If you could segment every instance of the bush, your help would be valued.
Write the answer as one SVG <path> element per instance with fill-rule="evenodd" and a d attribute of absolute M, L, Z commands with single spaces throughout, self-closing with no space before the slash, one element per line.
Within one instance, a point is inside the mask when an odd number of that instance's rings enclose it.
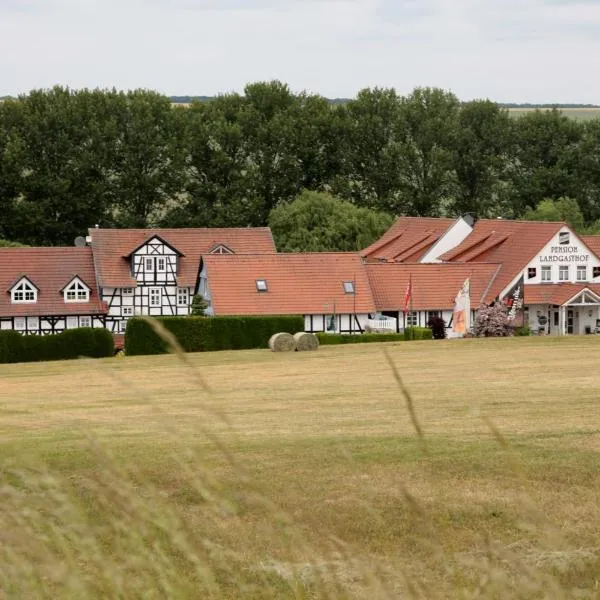
<path fill-rule="evenodd" d="M 74 359 L 83 356 L 95 358 L 112 356 L 114 351 L 114 342 L 111 334 L 106 329 L 80 328 L 67 330 L 59 334 L 42 336 L 38 335 L 31 335 L 25 336 L 15 331 L 0 331 L 0 363 L 31 362 L 40 361 Z"/>
<path fill-rule="evenodd" d="M 304 330 L 304 319 L 300 316 L 265 316 L 227 317 L 160 317 L 155 320 L 175 336 L 184 351 L 191 352 L 259 348 L 266 348 L 270 337 L 275 333 L 284 331 L 293 334 Z M 125 347 L 127 355 L 139 355 L 160 354 L 168 352 L 168 343 L 155 333 L 151 325 L 145 319 L 133 318 L 128 321 L 125 336 Z"/>
<path fill-rule="evenodd" d="M 442 317 L 436 316 L 431 316 L 427 323 L 427 326 L 432 332 L 433 339 L 446 339 L 446 324 Z"/>
<path fill-rule="evenodd" d="M 408 327 L 404 329 L 404 339 L 408 341 L 425 340 L 429 340 L 433 339 L 433 334 L 431 328 L 421 327 Z"/>
<path fill-rule="evenodd" d="M 491 306 L 483 305 L 479 307 L 475 321 L 473 331 L 477 337 L 505 337 L 511 335 L 512 331 L 508 323 L 508 309 L 503 303 L 497 303 Z"/>
<path fill-rule="evenodd" d="M 405 341 L 404 334 L 398 333 L 383 334 L 373 333 L 358 334 L 354 335 L 350 334 L 334 334 L 319 332 L 315 335 L 317 335 L 320 345 L 329 345 L 350 344 L 361 343 L 384 342 L 396 342 Z"/>
<path fill-rule="evenodd" d="M 531 331 L 530 327 L 527 325 L 520 327 L 516 327 L 514 330 L 514 335 L 517 336 L 529 336 L 531 335 Z"/>

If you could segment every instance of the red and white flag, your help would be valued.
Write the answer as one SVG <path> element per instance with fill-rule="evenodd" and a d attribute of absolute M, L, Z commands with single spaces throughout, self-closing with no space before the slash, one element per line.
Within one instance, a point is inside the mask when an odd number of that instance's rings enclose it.
<path fill-rule="evenodd" d="M 410 309 L 410 305 L 412 300 L 412 276 L 409 276 L 409 280 L 407 286 L 404 298 L 403 310 L 404 314 L 408 313 Z"/>

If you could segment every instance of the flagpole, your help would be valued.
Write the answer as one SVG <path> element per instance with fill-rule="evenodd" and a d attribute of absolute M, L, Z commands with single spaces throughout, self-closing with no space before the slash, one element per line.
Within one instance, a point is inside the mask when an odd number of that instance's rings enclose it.
<path fill-rule="evenodd" d="M 410 284 L 409 282 L 410 288 L 410 311 L 411 317 L 412 319 L 413 309 L 413 295 L 412 278 L 412 274 L 410 274 L 409 278 Z M 411 340 L 412 341 L 414 337 L 414 325 L 411 329 L 410 341 Z"/>

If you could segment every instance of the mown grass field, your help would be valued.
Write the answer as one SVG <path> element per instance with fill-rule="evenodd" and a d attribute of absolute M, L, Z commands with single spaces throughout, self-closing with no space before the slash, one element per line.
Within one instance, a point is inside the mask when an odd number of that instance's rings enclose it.
<path fill-rule="evenodd" d="M 385 344 L 402 380 L 397 381 L 380 344 L 321 348 L 317 353 L 274 354 L 267 351 L 232 352 L 19 365 L 0 365 L 0 598 L 452 598 L 596 598 L 600 597 L 600 339 L 591 336 L 565 339 L 531 338 Z"/>
<path fill-rule="evenodd" d="M 560 108 L 559 110 L 567 117 L 578 120 L 590 120 L 600 118 L 600 108 L 594 107 L 587 107 L 585 108 Z M 513 117 L 518 117 L 526 115 L 536 110 L 532 108 L 509 108 L 509 114 Z"/>

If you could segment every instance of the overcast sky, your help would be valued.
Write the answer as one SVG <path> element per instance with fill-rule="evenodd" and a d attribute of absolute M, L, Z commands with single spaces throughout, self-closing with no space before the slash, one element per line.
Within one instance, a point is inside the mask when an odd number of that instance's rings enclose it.
<path fill-rule="evenodd" d="M 362 87 L 394 87 L 403 94 L 418 86 L 435 86 L 453 90 L 462 100 L 485 97 L 504 102 L 573 102 L 600 103 L 600 0 L 0 0 L 0 95 L 13 95 L 58 84 L 74 87 L 150 88 L 171 95 L 212 95 L 220 92 L 241 91 L 246 82 L 279 79 L 289 84 L 294 91 L 305 90 L 331 97 L 353 97 Z"/>

